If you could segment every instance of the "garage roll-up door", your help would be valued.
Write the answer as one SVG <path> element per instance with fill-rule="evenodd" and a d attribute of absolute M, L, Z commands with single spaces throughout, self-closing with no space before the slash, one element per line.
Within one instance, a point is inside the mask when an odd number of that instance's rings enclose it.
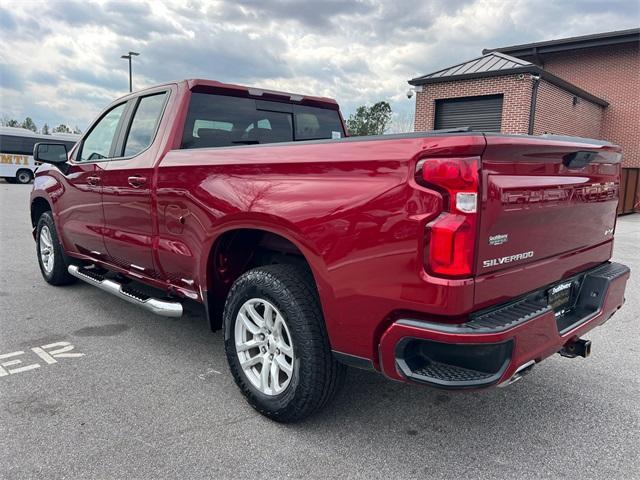
<path fill-rule="evenodd" d="M 466 97 L 461 98 L 436 100 L 435 121 L 435 129 L 443 129 L 469 126 L 475 131 L 496 132 L 500 132 L 501 124 L 503 97 L 502 95 Z"/>

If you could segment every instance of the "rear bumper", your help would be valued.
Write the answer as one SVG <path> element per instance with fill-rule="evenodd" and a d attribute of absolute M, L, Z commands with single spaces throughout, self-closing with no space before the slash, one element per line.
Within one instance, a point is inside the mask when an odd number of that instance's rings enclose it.
<path fill-rule="evenodd" d="M 624 304 L 624 291 L 630 272 L 628 267 L 615 263 L 607 263 L 499 306 L 475 313 L 467 323 L 453 325 L 410 319 L 401 319 L 393 323 L 382 336 L 379 347 L 380 361 L 383 373 L 393 379 L 427 384 L 443 388 L 482 388 L 509 382 L 514 375 L 562 349 L 564 345 L 607 321 Z M 559 316 L 546 304 L 546 293 L 550 287 L 571 282 L 575 292 L 569 312 Z"/>

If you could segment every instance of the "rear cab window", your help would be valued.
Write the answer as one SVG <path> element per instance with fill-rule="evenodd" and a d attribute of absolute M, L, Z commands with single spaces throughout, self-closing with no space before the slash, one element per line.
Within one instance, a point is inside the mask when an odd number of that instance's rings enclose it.
<path fill-rule="evenodd" d="M 219 147 L 339 138 L 345 136 L 338 110 L 311 106 L 297 105 L 289 103 L 196 92 L 192 93 L 185 125 L 181 149 Z"/>

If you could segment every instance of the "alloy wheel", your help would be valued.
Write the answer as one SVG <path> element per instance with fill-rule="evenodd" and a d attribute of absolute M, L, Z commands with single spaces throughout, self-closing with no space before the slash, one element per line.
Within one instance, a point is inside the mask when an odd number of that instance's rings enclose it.
<path fill-rule="evenodd" d="M 54 265 L 54 256 L 52 236 L 48 226 L 45 225 L 41 228 L 39 240 L 39 246 L 41 262 L 46 273 L 49 274 L 53 271 Z"/>
<path fill-rule="evenodd" d="M 236 351 L 242 370 L 253 386 L 265 395 L 277 395 L 283 392 L 290 383 L 293 373 L 295 358 L 292 339 L 284 317 L 272 303 L 260 298 L 254 298 L 245 302 L 238 311 L 235 324 L 235 339 Z"/>

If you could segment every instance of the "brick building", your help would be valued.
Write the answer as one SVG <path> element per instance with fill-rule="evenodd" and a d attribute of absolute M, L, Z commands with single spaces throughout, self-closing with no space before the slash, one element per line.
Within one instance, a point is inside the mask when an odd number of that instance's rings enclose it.
<path fill-rule="evenodd" d="M 415 131 L 466 126 L 482 131 L 497 131 L 513 134 L 537 134 L 550 133 L 604 139 L 622 146 L 624 153 L 620 211 L 629 212 L 640 199 L 640 28 L 484 50 L 482 56 L 411 80 L 410 84 L 416 87 Z"/>

